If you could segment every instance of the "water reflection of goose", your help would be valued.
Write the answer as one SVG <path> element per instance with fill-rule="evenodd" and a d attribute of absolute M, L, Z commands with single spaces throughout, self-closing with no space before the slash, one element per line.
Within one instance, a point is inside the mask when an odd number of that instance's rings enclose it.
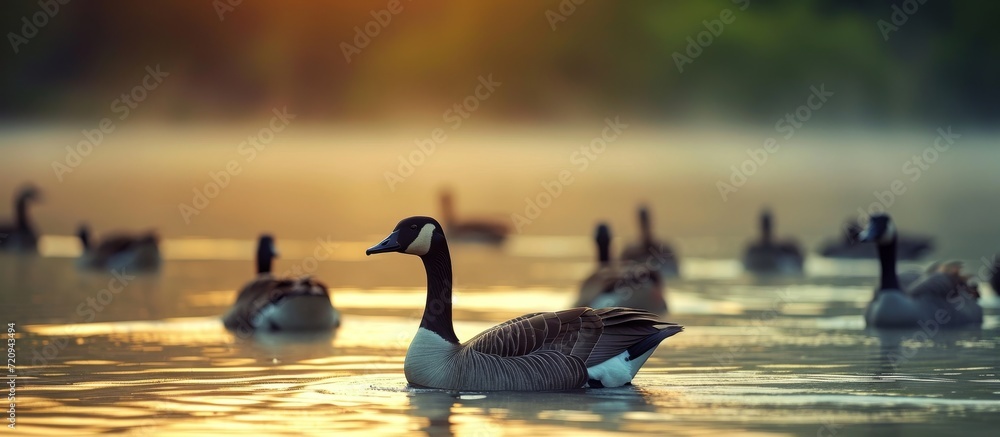
<path fill-rule="evenodd" d="M 945 382 L 949 380 L 936 377 L 916 375 L 939 374 L 942 363 L 953 362 L 957 353 L 982 337 L 981 332 L 972 330 L 946 330 L 928 322 L 924 327 L 913 329 L 876 329 L 871 331 L 879 341 L 879 347 L 875 360 L 878 364 L 878 369 L 875 373 L 876 379 L 898 381 L 913 381 L 918 380 Z"/>
<path fill-rule="evenodd" d="M 510 429 L 518 421 L 529 422 L 531 426 L 544 425 L 564 426 L 576 424 L 581 428 L 609 431 L 621 431 L 627 415 L 639 415 L 643 413 L 657 413 L 657 408 L 643 389 L 632 386 L 610 389 L 585 389 L 557 392 L 523 393 L 518 392 L 462 393 L 433 390 L 414 390 L 408 397 L 412 415 L 428 420 L 420 429 L 428 435 L 454 435 L 461 432 L 458 427 L 470 427 L 473 435 L 486 435 L 517 434 L 516 429 Z M 479 421 L 454 420 L 460 416 L 485 418 Z"/>

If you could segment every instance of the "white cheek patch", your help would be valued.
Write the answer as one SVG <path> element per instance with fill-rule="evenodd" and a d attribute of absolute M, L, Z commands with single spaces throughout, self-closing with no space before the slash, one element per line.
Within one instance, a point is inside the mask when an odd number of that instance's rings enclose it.
<path fill-rule="evenodd" d="M 436 226 L 430 223 L 426 223 L 423 227 L 417 237 L 404 251 L 406 253 L 422 256 L 429 252 L 431 245 L 433 233 L 436 229 Z"/>
<path fill-rule="evenodd" d="M 889 243 L 895 237 L 896 233 L 894 224 L 890 221 L 887 225 L 885 232 L 882 235 L 879 240 L 880 243 Z"/>

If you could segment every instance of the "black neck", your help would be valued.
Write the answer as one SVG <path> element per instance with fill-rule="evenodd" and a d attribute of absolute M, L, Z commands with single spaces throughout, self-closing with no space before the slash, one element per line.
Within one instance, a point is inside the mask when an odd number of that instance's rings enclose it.
<path fill-rule="evenodd" d="M 641 236 L 644 243 L 648 245 L 652 243 L 653 237 L 650 223 L 648 220 L 649 219 L 641 221 Z"/>
<path fill-rule="evenodd" d="M 265 251 L 258 251 L 256 259 L 256 270 L 257 274 L 266 274 L 271 272 L 273 256 L 269 253 Z"/>
<path fill-rule="evenodd" d="M 84 230 L 79 233 L 79 239 L 80 237 L 81 244 L 84 250 L 85 251 L 89 250 L 91 247 L 89 236 L 89 232 Z"/>
<path fill-rule="evenodd" d="M 610 263 L 610 241 L 598 241 L 598 260 L 601 265 L 606 265 Z"/>
<path fill-rule="evenodd" d="M 421 257 L 425 268 L 427 279 L 427 294 L 425 306 L 420 326 L 437 334 L 449 342 L 458 345 L 459 341 L 454 331 L 452 317 L 452 268 L 449 251 L 446 240 L 442 237 L 434 236 L 432 243 L 432 250 Z"/>
<path fill-rule="evenodd" d="M 15 209 L 16 213 L 16 223 L 17 227 L 21 230 L 25 230 L 30 228 L 27 207 L 28 200 L 24 198 L 19 198 L 16 203 Z"/>
<path fill-rule="evenodd" d="M 889 243 L 878 243 L 878 252 L 880 260 L 881 270 L 881 277 L 879 290 L 900 290 L 896 268 L 897 248 L 897 239 L 894 235 Z"/>

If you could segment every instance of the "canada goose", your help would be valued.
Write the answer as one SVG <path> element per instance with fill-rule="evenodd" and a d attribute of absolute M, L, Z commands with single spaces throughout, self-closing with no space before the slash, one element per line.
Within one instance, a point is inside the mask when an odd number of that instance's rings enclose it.
<path fill-rule="evenodd" d="M 661 275 L 669 277 L 679 276 L 679 270 L 676 252 L 666 243 L 655 239 L 652 233 L 652 227 L 648 209 L 641 206 L 638 213 L 641 233 L 640 241 L 629 246 L 623 251 L 621 257 L 623 261 L 635 262 L 645 265 L 650 268 L 658 270 Z"/>
<path fill-rule="evenodd" d="M 602 223 L 597 226 L 595 237 L 598 250 L 598 267 L 582 284 L 576 306 L 586 306 L 594 308 L 617 307 L 639 308 L 655 313 L 663 313 L 667 311 L 667 303 L 664 297 L 664 286 L 659 272 L 648 267 L 644 264 L 632 263 L 624 263 L 620 266 L 615 265 L 610 258 L 610 248 L 611 234 L 607 225 Z"/>
<path fill-rule="evenodd" d="M 454 240 L 469 242 L 478 242 L 490 244 L 497 244 L 502 243 L 510 232 L 510 228 L 506 222 L 481 218 L 457 220 L 455 214 L 453 197 L 450 191 L 444 190 L 441 194 L 441 204 L 443 220 L 447 230 Z"/>
<path fill-rule="evenodd" d="M 977 302 L 979 294 L 974 284 L 960 274 L 961 264 L 947 263 L 932 266 L 927 275 L 917 279 L 905 288 L 901 286 L 896 271 L 896 232 L 894 224 L 887 214 L 872 215 L 867 228 L 859 236 L 860 241 L 876 243 L 880 261 L 881 274 L 879 285 L 872 300 L 866 308 L 865 319 L 868 327 L 885 328 L 916 328 L 922 323 L 933 322 L 943 328 L 978 326 L 982 324 L 982 309 Z"/>
<path fill-rule="evenodd" d="M 81 224 L 77 233 L 83 248 L 83 252 L 77 262 L 78 267 L 88 269 L 98 270 L 141 271 L 151 271 L 159 268 L 161 261 L 160 253 L 158 247 L 158 237 L 154 232 L 138 235 L 117 234 L 105 237 L 99 244 L 91 241 L 89 227 L 85 224 Z"/>
<path fill-rule="evenodd" d="M 873 245 L 859 244 L 856 238 L 863 228 L 855 219 L 848 219 L 845 223 L 843 236 L 825 242 L 820 249 L 820 254 L 825 257 L 832 258 L 863 259 L 872 259 L 877 258 L 877 250 Z M 933 250 L 933 239 L 929 237 L 901 234 L 897 234 L 897 260 L 917 260 L 922 258 Z"/>
<path fill-rule="evenodd" d="M 762 235 L 761 240 L 748 246 L 743 259 L 743 264 L 747 270 L 754 273 L 769 274 L 801 274 L 803 269 L 803 255 L 797 244 L 793 240 L 779 242 L 774 240 L 773 233 L 773 220 L 770 211 L 765 208 L 760 215 L 760 223 Z"/>
<path fill-rule="evenodd" d="M 37 253 L 37 246 L 38 236 L 30 221 L 28 210 L 29 203 L 41 200 L 41 192 L 33 186 L 27 185 L 20 190 L 15 198 L 14 205 L 15 216 L 13 223 L 6 223 L 0 224 L 0 250 L 21 253 Z"/>
<path fill-rule="evenodd" d="M 566 390 L 587 387 L 615 387 L 629 383 L 661 341 L 683 330 L 681 326 L 659 320 L 656 315 L 642 310 L 623 308 L 590 309 L 585 307 L 553 312 L 538 312 L 515 318 L 487 330 L 463 344 L 459 342 L 452 325 L 452 270 L 450 254 L 444 232 L 437 221 L 429 217 L 410 217 L 399 222 L 386 239 L 365 251 L 367 255 L 389 252 L 398 252 L 419 256 L 423 262 L 427 278 L 427 296 L 421 323 L 404 359 L 404 371 L 407 381 L 414 386 L 453 390 L 516 391 Z"/>
<path fill-rule="evenodd" d="M 323 284 L 309 277 L 294 279 L 276 278 L 271 274 L 272 260 L 278 256 L 272 235 L 262 235 L 259 240 L 256 256 L 256 278 L 245 285 L 239 293 L 234 305 L 223 318 L 224 327 L 242 333 L 262 331 L 307 331 L 328 330 L 339 326 L 339 313 L 333 308 L 327 287 Z"/>

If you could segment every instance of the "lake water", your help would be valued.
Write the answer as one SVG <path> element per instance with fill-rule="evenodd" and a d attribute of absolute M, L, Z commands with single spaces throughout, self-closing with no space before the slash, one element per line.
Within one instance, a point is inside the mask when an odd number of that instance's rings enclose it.
<path fill-rule="evenodd" d="M 766 202 L 776 211 L 779 235 L 794 234 L 810 249 L 898 177 L 906 160 L 933 143 L 933 133 L 865 138 L 802 135 L 777 154 L 725 202 L 715 186 L 769 133 L 668 133 L 635 128 L 581 171 L 571 160 L 572 153 L 601 130 L 599 125 L 565 134 L 518 132 L 490 136 L 455 133 L 393 190 L 383 178 L 429 129 L 387 133 L 371 140 L 354 133 L 309 132 L 280 137 L 226 187 L 186 223 L 178 208 L 233 158 L 244 131 L 158 133 L 142 143 L 142 131 L 122 128 L 59 183 L 50 166 L 80 134 L 75 130 L 9 131 L 3 135 L 0 196 L 29 179 L 42 187 L 46 200 L 32 212 L 44 234 L 39 257 L 0 256 L 0 316 L 17 327 L 17 435 L 247 435 L 410 434 L 491 436 L 580 434 L 716 435 L 738 433 L 768 435 L 994 435 L 1000 422 L 1000 302 L 987 284 L 980 285 L 987 316 L 983 330 L 956 332 L 866 332 L 860 315 L 876 284 L 877 263 L 808 258 L 805 277 L 764 281 L 744 276 L 736 259 L 742 244 L 752 237 L 757 209 Z M 422 313 L 424 276 L 419 260 L 401 255 L 363 256 L 404 215 L 436 214 L 435 191 L 447 183 L 456 193 L 460 213 L 523 213 L 525 197 L 535 197 L 563 169 L 576 176 L 553 203 L 501 249 L 454 244 L 456 332 L 463 340 L 503 320 L 528 312 L 563 309 L 572 303 L 578 284 L 593 267 L 592 229 L 597 220 L 609 220 L 618 246 L 635 235 L 632 213 L 636 201 L 651 203 L 658 233 L 676 243 L 681 254 L 683 278 L 668 282 L 669 320 L 686 325 L 686 331 L 663 342 L 629 387 L 556 393 L 454 393 L 406 388 L 401 362 Z M 889 206 L 901 228 L 938 237 L 937 257 L 964 259 L 973 274 L 998 248 L 995 221 L 998 152 L 988 138 L 971 136 L 944 155 Z M 255 235 L 273 231 L 282 254 L 274 270 L 310 272 L 328 284 L 344 325 L 331 335 L 238 338 L 223 329 L 219 318 L 251 275 Z M 158 274 L 133 278 L 99 310 L 87 306 L 108 287 L 109 275 L 79 272 L 72 262 L 79 249 L 71 235 L 78 220 L 88 220 L 96 230 L 158 228 L 166 261 Z M 540 138 L 544 146 L 525 145 L 525 138 Z"/>

